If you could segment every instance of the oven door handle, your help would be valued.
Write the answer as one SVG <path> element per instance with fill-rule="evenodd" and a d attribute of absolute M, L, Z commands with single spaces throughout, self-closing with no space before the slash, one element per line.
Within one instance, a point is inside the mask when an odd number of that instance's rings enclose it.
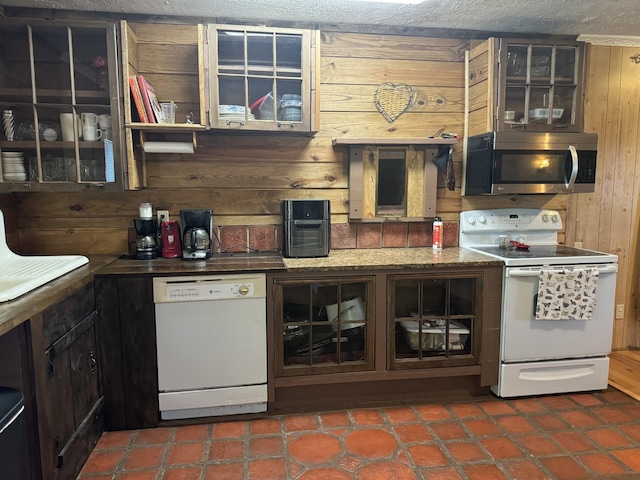
<path fill-rule="evenodd" d="M 506 274 L 507 277 L 538 277 L 540 273 L 541 269 L 540 268 L 532 269 L 521 269 L 507 269 Z M 598 265 L 599 274 L 613 273 L 618 271 L 618 264 L 607 264 L 605 265 Z M 593 265 L 584 265 L 585 268 L 589 267 L 593 268 Z"/>

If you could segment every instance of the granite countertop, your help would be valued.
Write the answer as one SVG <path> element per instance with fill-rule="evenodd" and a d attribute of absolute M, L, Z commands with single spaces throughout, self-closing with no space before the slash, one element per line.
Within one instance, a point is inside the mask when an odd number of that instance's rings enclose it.
<path fill-rule="evenodd" d="M 454 247 L 447 248 L 434 252 L 430 246 L 426 248 L 400 248 L 332 250 L 328 257 L 306 258 L 284 258 L 284 263 L 287 271 L 343 271 L 369 269 L 375 269 L 379 270 L 466 267 L 489 266 L 499 266 L 504 264 L 501 260 L 462 248 Z"/>
<path fill-rule="evenodd" d="M 147 260 L 137 260 L 129 257 L 103 256 L 89 256 L 89 263 L 38 288 L 12 301 L 0 303 L 0 336 L 64 298 L 96 277 L 112 275 L 142 275 L 146 274 L 167 275 L 209 274 L 251 272 L 281 272 L 379 270 L 500 266 L 504 263 L 498 259 L 462 248 L 452 247 L 436 252 L 428 248 L 349 249 L 332 250 L 327 257 L 307 258 L 283 258 L 280 253 L 220 254 L 206 260 L 159 259 Z"/>

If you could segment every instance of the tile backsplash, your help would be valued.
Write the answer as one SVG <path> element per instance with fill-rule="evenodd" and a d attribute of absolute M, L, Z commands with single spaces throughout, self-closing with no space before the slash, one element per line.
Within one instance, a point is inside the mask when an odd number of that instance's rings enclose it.
<path fill-rule="evenodd" d="M 421 222 L 401 223 L 397 222 L 379 223 L 344 223 L 331 225 L 331 249 L 376 248 L 392 248 L 423 247 L 432 245 L 432 222 Z M 238 226 L 222 226 L 214 227 L 214 248 L 216 252 L 231 252 L 235 253 L 258 252 L 270 252 L 282 250 L 282 225 L 260 225 L 250 226 L 240 225 Z M 445 222 L 443 232 L 444 247 L 458 246 L 458 222 Z"/>

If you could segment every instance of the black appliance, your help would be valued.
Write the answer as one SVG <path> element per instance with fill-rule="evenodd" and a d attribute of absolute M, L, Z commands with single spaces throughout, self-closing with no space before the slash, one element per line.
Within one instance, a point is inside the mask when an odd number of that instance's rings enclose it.
<path fill-rule="evenodd" d="M 531 194 L 584 193 L 593 192 L 595 185 L 597 149 L 597 134 L 579 133 L 544 133 L 513 131 L 492 132 L 468 138 L 465 171 L 465 182 L 463 190 L 465 195 Z"/>
<path fill-rule="evenodd" d="M 180 210 L 180 224 L 182 244 L 182 255 L 183 259 L 192 259 L 194 260 L 211 258 L 213 251 L 213 214 L 211 209 L 188 209 L 184 210 Z"/>
<path fill-rule="evenodd" d="M 148 219 L 138 218 L 133 220 L 134 225 L 136 232 L 136 259 L 146 260 L 150 259 L 157 258 L 158 254 L 158 246 L 157 223 L 156 219 Z"/>
<path fill-rule="evenodd" d="M 0 387 L 0 478 L 21 480 L 29 477 L 27 437 L 26 424 L 24 409 L 24 394 L 17 390 L 6 387 Z"/>
<path fill-rule="evenodd" d="M 320 257 L 329 255 L 330 245 L 330 200 L 283 200 L 282 205 L 283 227 L 283 257 Z"/>

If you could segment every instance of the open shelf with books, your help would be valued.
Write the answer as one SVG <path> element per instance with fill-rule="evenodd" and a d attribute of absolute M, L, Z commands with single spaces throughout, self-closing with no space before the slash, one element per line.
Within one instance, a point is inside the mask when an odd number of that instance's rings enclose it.
<path fill-rule="evenodd" d="M 208 129 L 205 106 L 204 37 L 202 25 L 137 23 L 122 21 L 122 72 L 125 89 L 124 99 L 125 137 L 130 174 L 137 175 L 142 187 L 146 187 L 146 163 L 145 142 L 151 139 L 156 142 L 183 142 L 197 145 L 196 132 Z M 163 123 L 161 104 L 166 102 L 175 104 L 175 123 Z"/>

